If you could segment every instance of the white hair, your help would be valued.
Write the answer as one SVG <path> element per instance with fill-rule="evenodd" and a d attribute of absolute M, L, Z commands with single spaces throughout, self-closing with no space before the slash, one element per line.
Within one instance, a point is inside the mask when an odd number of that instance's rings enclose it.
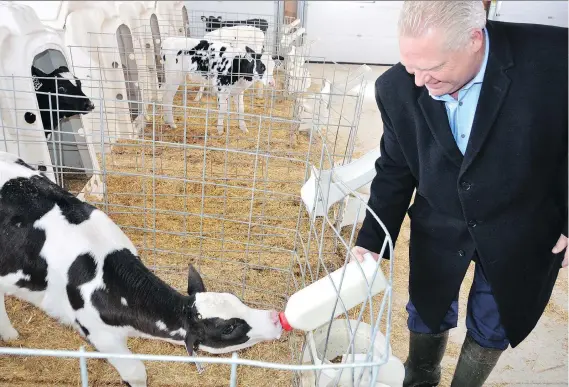
<path fill-rule="evenodd" d="M 399 27 L 399 36 L 419 37 L 430 29 L 440 29 L 445 35 L 445 40 L 446 48 L 452 50 L 456 50 L 464 47 L 469 40 L 471 31 L 475 29 L 483 29 L 486 24 L 486 14 L 483 4 L 481 0 L 469 0 L 463 1 L 459 0 L 445 1 L 412 1 L 406 0 L 403 5 L 400 15 L 398 29 Z"/>

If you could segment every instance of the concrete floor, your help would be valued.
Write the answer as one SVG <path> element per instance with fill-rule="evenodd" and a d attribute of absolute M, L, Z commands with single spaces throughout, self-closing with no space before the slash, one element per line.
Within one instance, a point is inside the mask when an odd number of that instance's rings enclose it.
<path fill-rule="evenodd" d="M 567 318 L 568 308 L 568 293 L 567 289 L 568 269 L 562 269 L 550 304 L 536 327 L 528 338 L 515 349 L 510 349 L 505 352 L 485 385 L 492 386 L 568 386 L 567 352 L 568 334 Z M 382 121 L 374 98 L 374 81 L 389 67 L 381 66 L 369 66 L 373 69 L 367 75 L 368 83 L 363 101 L 362 112 L 356 139 L 355 152 L 361 154 L 366 152 L 373 148 L 378 146 L 382 133 Z M 348 65 L 337 68 L 332 65 L 309 64 L 308 67 L 313 77 L 319 78 L 323 76 L 331 78 L 340 74 L 347 74 L 346 69 L 355 70 L 358 66 Z M 461 345 L 465 335 L 465 327 L 463 319 L 458 327 L 452 331 L 450 340 Z M 453 368 L 457 359 L 446 356 L 442 364 Z M 407 299 L 407 294 L 395 294 L 395 298 L 402 298 Z M 393 313 L 405 313 L 405 310 L 394 310 Z M 345 132 L 340 135 L 345 137 L 349 134 Z M 464 310 L 465 304 L 459 307 Z M 398 340 L 395 336 L 391 340 Z"/>

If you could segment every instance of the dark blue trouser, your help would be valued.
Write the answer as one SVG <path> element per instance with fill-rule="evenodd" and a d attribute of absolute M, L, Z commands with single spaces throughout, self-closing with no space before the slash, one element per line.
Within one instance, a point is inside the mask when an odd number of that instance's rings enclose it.
<path fill-rule="evenodd" d="M 481 266 L 476 262 L 473 283 L 469 293 L 466 322 L 467 331 L 471 336 L 480 346 L 488 348 L 494 348 L 504 350 L 508 347 L 509 342 L 505 335 L 505 331 L 500 322 L 500 318 L 497 306 L 492 293 L 490 285 L 487 281 Z M 434 332 L 428 328 L 421 319 L 411 301 L 409 301 L 406 308 L 408 313 L 408 327 L 410 331 L 417 333 L 439 333 L 456 327 L 458 318 L 458 299 L 452 302 L 451 306 L 440 327 L 438 332 Z"/>

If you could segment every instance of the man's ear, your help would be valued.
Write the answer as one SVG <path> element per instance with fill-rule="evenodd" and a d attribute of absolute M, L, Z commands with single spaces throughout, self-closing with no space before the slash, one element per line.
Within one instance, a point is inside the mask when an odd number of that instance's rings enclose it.
<path fill-rule="evenodd" d="M 187 291 L 190 296 L 194 295 L 197 293 L 206 291 L 205 286 L 201 277 L 197 271 L 191 263 L 189 267 L 188 278 L 188 284 Z"/>

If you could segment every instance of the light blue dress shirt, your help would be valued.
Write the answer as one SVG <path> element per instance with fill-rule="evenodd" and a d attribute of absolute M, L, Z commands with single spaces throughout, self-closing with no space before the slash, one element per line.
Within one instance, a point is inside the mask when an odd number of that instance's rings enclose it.
<path fill-rule="evenodd" d="M 485 28 L 485 55 L 484 60 L 480 69 L 476 76 L 459 91 L 456 101 L 451 95 L 447 94 L 440 96 L 431 96 L 434 100 L 444 101 L 451 130 L 456 143 L 460 151 L 464 155 L 468 142 L 473 121 L 475 114 L 484 76 L 489 53 L 489 39 L 487 30 Z"/>

